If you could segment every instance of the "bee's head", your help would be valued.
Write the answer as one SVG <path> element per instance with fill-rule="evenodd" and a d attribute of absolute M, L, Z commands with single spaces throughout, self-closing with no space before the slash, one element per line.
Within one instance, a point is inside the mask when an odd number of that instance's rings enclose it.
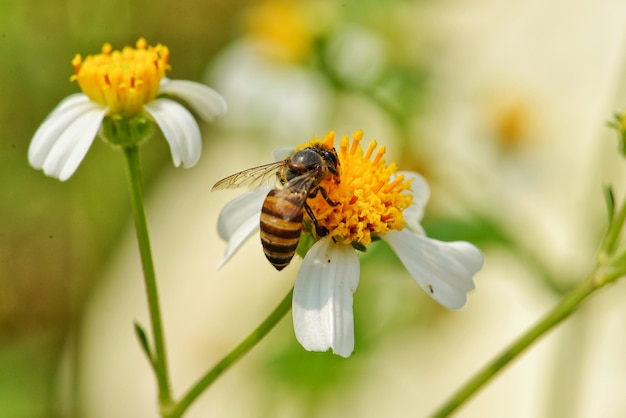
<path fill-rule="evenodd" d="M 288 181 L 295 177 L 302 175 L 309 172 L 316 171 L 318 176 L 317 182 L 321 181 L 329 172 L 338 178 L 339 174 L 339 163 L 338 156 L 334 148 L 328 148 L 317 145 L 308 147 L 294 153 L 289 164 L 289 169 L 286 174 L 286 180 Z"/>

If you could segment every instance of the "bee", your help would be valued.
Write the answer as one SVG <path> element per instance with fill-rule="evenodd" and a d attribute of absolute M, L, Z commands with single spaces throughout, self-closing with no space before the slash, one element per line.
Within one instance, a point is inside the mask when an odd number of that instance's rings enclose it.
<path fill-rule="evenodd" d="M 220 180 L 213 186 L 211 190 L 230 189 L 245 187 L 255 188 L 264 184 L 275 175 L 279 187 L 272 189 L 264 199 L 260 219 L 260 238 L 266 258 L 279 271 L 288 265 L 295 254 L 303 227 L 304 210 L 313 223 L 318 237 L 327 236 L 329 231 L 319 224 L 313 212 L 307 203 L 308 199 L 316 197 L 319 192 L 330 206 L 338 205 L 329 198 L 326 191 L 319 183 L 331 176 L 338 184 L 340 165 L 335 148 L 328 148 L 322 144 L 316 144 L 291 153 L 284 160 L 259 166 L 242 171 Z"/>

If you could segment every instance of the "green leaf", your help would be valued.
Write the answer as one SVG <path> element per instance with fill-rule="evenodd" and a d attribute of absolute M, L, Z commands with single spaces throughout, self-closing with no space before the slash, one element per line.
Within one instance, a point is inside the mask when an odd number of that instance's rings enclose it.
<path fill-rule="evenodd" d="M 141 346 L 144 352 L 148 358 L 153 368 L 156 373 L 155 364 L 155 359 L 150 348 L 146 333 L 142 327 L 139 323 L 135 322 L 134 325 L 135 332 Z"/>
<path fill-rule="evenodd" d="M 620 153 L 624 156 L 626 156 L 626 112 L 622 113 L 614 113 L 614 120 L 607 122 L 607 126 L 613 129 L 618 133 L 619 137 L 618 142 L 618 146 Z"/>
<path fill-rule="evenodd" d="M 604 193 L 605 199 L 607 205 L 608 217 L 609 225 L 611 224 L 614 218 L 615 210 L 615 200 L 613 191 L 611 186 L 609 185 L 605 185 L 604 189 Z"/>

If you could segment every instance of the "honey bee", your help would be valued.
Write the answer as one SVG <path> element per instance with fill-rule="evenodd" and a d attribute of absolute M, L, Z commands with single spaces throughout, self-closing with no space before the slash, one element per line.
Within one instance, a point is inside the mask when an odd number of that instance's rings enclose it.
<path fill-rule="evenodd" d="M 321 144 L 316 144 L 291 153 L 284 160 L 259 166 L 242 171 L 220 180 L 213 186 L 211 190 L 230 189 L 242 187 L 254 188 L 266 183 L 275 173 L 279 186 L 269 192 L 263 203 L 260 220 L 260 237 L 264 252 L 269 262 L 279 271 L 288 265 L 296 252 L 303 226 L 303 215 L 305 210 L 311 220 L 319 237 L 327 235 L 329 230 L 319 224 L 313 212 L 307 203 L 307 199 L 314 198 L 319 193 L 332 206 L 336 206 L 320 183 L 331 176 L 338 182 L 340 165 L 335 149 L 326 147 Z"/>

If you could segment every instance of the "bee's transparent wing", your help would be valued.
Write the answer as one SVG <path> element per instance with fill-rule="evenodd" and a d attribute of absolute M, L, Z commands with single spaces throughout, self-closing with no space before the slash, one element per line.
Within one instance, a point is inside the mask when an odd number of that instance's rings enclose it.
<path fill-rule="evenodd" d="M 271 163 L 247 169 L 227 177 L 219 181 L 213 186 L 211 190 L 233 189 L 245 187 L 252 189 L 256 188 L 262 185 L 276 183 L 276 173 L 285 163 L 285 161 L 279 161 Z"/>
<path fill-rule="evenodd" d="M 307 172 L 292 179 L 284 185 L 284 189 L 292 192 L 293 193 L 303 193 L 305 196 L 305 201 L 308 196 L 315 181 L 315 179 L 318 174 L 318 172 L 314 170 L 311 170 Z"/>
<path fill-rule="evenodd" d="M 294 178 L 285 184 L 284 189 L 275 190 L 271 193 L 278 198 L 276 203 L 278 207 L 283 219 L 287 219 L 291 220 L 295 218 L 301 213 L 302 209 L 305 204 L 315 180 L 317 174 L 315 171 L 311 171 Z"/>

